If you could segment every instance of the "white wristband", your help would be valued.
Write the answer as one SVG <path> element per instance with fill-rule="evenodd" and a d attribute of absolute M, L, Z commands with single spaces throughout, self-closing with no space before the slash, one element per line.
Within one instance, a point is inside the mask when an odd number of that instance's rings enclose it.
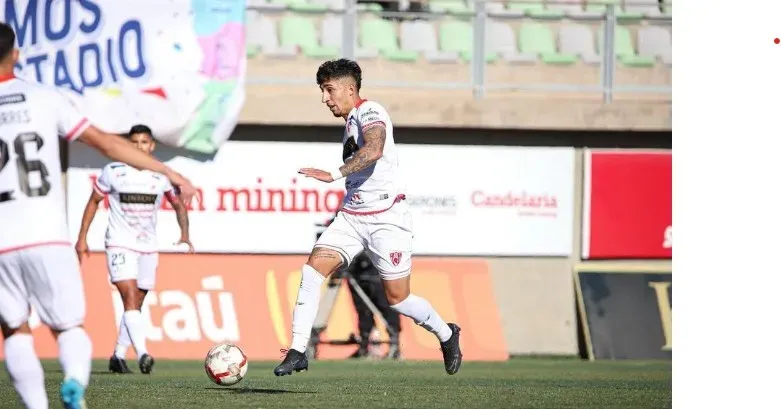
<path fill-rule="evenodd" d="M 337 168 L 333 170 L 330 173 L 334 181 L 338 180 L 344 177 L 340 169 L 341 168 Z"/>

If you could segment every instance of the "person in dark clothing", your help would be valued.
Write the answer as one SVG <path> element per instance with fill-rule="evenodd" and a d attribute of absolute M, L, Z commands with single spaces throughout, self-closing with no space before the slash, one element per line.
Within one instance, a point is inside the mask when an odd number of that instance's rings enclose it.
<path fill-rule="evenodd" d="M 360 253 L 346 270 L 355 279 L 359 286 L 381 313 L 388 324 L 388 333 L 390 340 L 390 346 L 386 358 L 400 359 L 399 336 L 401 330 L 399 313 L 391 309 L 386 297 L 379 273 L 374 266 L 366 253 Z M 375 325 L 373 312 L 359 295 L 353 285 L 349 287 L 358 316 L 358 324 L 360 337 L 359 347 L 351 357 L 356 358 L 367 357 L 371 333 Z"/>

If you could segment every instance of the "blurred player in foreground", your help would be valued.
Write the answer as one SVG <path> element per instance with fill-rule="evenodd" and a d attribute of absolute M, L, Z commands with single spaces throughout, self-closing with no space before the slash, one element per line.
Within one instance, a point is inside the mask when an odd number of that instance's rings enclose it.
<path fill-rule="evenodd" d="M 146 170 L 139 170 L 124 163 L 114 162 L 105 166 L 95 183 L 93 192 L 85 207 L 76 248 L 80 263 L 84 256 L 88 256 L 87 234 L 101 201 L 106 197 L 109 203 L 108 225 L 105 235 L 106 257 L 110 279 L 120 293 L 123 302 L 124 312 L 114 353 L 109 361 L 109 371 L 116 373 L 131 373 L 125 360 L 127 350 L 131 342 L 137 354 L 139 369 L 144 374 L 150 374 L 155 361 L 146 348 L 145 324 L 141 312 L 141 308 L 146 295 L 154 287 L 158 260 L 156 231 L 157 213 L 165 196 L 175 211 L 181 234 L 178 244 L 187 244 L 191 253 L 193 248 L 189 238 L 189 225 L 187 209 L 179 200 L 171 183 L 164 175 Z M 155 148 L 155 141 L 150 128 L 144 125 L 136 125 L 131 128 L 128 137 L 132 144 L 146 154 L 151 155 Z"/>
<path fill-rule="evenodd" d="M 343 138 L 343 165 L 328 171 L 310 168 L 299 169 L 300 174 L 328 183 L 346 177 L 346 194 L 341 211 L 317 241 L 306 264 L 302 268 L 302 278 L 293 315 L 292 343 L 283 360 L 274 370 L 275 375 L 280 376 L 307 369 L 308 363 L 305 353 L 317 311 L 321 286 L 325 279 L 343 265 L 349 265 L 357 254 L 365 250 L 382 277 L 386 297 L 392 308 L 434 334 L 440 341 L 446 372 L 454 375 L 459 369 L 462 359 L 459 341 L 460 328 L 454 323 L 445 323 L 427 300 L 410 293 L 411 252 L 413 235 L 411 215 L 402 190 L 397 153 L 393 135 L 393 126 L 384 108 L 378 103 L 362 99 L 359 95 L 361 84 L 361 70 L 356 62 L 344 59 L 326 62 L 319 67 L 316 79 L 322 93 L 322 100 L 334 116 L 343 118 L 346 122 Z"/>
<path fill-rule="evenodd" d="M 61 388 L 61 399 L 67 409 L 84 407 L 84 394 L 90 378 L 92 347 L 90 339 L 83 327 L 85 312 L 84 290 L 77 257 L 69 240 L 59 149 L 59 136 L 70 142 L 78 140 L 94 148 L 109 158 L 163 174 L 181 189 L 181 199 L 188 204 L 196 190 L 189 181 L 160 162 L 138 150 L 122 137 L 105 133 L 93 127 L 66 97 L 56 89 L 14 78 L 14 67 L 20 53 L 15 47 L 15 34 L 9 25 L 0 23 L 0 214 L 2 218 L 0 229 L 0 325 L 2 329 L 5 365 L 14 386 L 25 406 L 31 409 L 49 408 L 42 367 L 34 349 L 32 333 L 28 323 L 31 305 L 56 337 L 64 379 Z"/>

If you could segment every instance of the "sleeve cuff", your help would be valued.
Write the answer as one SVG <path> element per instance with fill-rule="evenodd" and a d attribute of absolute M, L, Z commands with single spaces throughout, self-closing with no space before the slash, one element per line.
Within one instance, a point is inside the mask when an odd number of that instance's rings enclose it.
<path fill-rule="evenodd" d="M 71 142 L 79 138 L 81 135 L 90 125 L 90 123 L 86 117 L 84 117 L 65 135 L 65 139 L 69 142 Z"/>
<path fill-rule="evenodd" d="M 96 182 L 93 185 L 93 190 L 102 196 L 106 196 L 108 193 L 108 191 L 104 191 Z"/>

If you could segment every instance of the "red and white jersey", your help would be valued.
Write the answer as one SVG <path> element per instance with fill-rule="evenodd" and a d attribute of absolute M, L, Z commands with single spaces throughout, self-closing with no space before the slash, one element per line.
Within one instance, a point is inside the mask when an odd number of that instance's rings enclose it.
<path fill-rule="evenodd" d="M 145 253 L 158 252 L 156 235 L 157 213 L 165 195 L 170 201 L 175 193 L 173 187 L 168 178 L 158 173 L 146 170 L 139 170 L 123 163 L 115 162 L 106 165 L 95 182 L 95 191 L 104 196 L 104 200 L 108 200 L 109 206 L 108 224 L 105 237 L 106 248 L 122 248 Z"/>
<path fill-rule="evenodd" d="M 0 253 L 38 245 L 55 244 L 70 245 L 67 223 L 64 190 L 61 173 L 59 137 L 70 142 L 78 138 L 90 125 L 86 117 L 82 115 L 67 97 L 55 88 L 10 77 L 0 77 Z"/>
<path fill-rule="evenodd" d="M 365 143 L 363 136 L 368 129 L 375 127 L 385 127 L 386 137 L 382 157 L 370 167 L 347 176 L 345 185 L 347 191 L 342 208 L 348 212 L 352 211 L 360 213 L 380 211 L 391 207 L 398 195 L 402 193 L 401 178 L 397 150 L 394 140 L 392 123 L 385 109 L 378 103 L 371 101 L 363 100 L 348 114 L 343 141 L 343 160 L 347 162 Z"/>

